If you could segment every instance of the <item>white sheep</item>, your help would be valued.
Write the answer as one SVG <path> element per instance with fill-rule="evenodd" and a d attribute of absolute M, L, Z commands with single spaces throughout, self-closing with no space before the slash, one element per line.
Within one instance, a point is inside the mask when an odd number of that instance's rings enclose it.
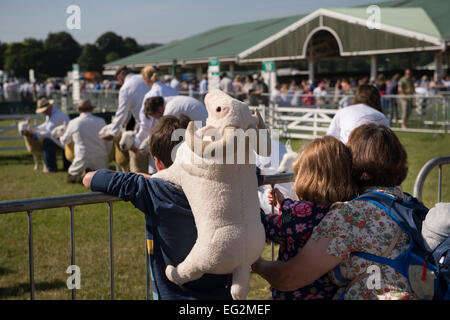
<path fill-rule="evenodd" d="M 18 121 L 17 125 L 19 133 L 24 137 L 25 144 L 27 151 L 31 153 L 33 157 L 34 165 L 34 170 L 38 170 L 39 166 L 39 162 L 43 161 L 42 162 L 43 166 L 43 171 L 46 172 L 48 171 L 43 160 L 43 141 L 44 137 L 39 137 L 37 140 L 32 137 L 26 136 L 24 133 L 31 130 L 31 119 L 26 120 Z"/>
<path fill-rule="evenodd" d="M 63 124 L 56 127 L 51 131 L 51 136 L 55 138 L 58 138 L 62 136 L 65 132 L 67 128 L 67 123 L 65 120 Z"/>
<path fill-rule="evenodd" d="M 285 145 L 287 151 L 283 156 L 279 166 L 277 170 L 278 173 L 293 173 L 293 165 L 296 160 L 298 157 L 298 153 L 294 152 L 291 146 L 291 142 L 289 138 Z"/>
<path fill-rule="evenodd" d="M 120 140 L 124 130 L 122 130 L 118 136 L 114 137 L 113 142 L 113 147 L 111 150 L 109 157 L 110 161 L 115 160 L 116 170 L 119 171 L 125 172 L 129 171 L 130 160 L 128 151 L 122 151 L 119 146 Z M 98 133 L 99 137 L 101 137 L 109 133 L 110 129 L 112 128 L 112 124 L 108 124 L 103 127 Z"/>
<path fill-rule="evenodd" d="M 129 131 L 124 131 L 121 136 L 119 143 L 119 148 L 123 151 L 127 151 L 131 149 L 134 143 L 135 137 L 135 133 L 136 132 L 132 131 L 127 130 Z"/>
<path fill-rule="evenodd" d="M 73 162 L 75 156 L 74 151 L 74 143 L 73 141 L 68 144 L 64 145 L 64 152 L 65 156 L 68 161 Z M 63 136 L 67 128 L 67 123 L 65 120 L 63 124 L 56 127 L 51 131 L 51 136 L 55 138 L 59 138 L 59 137 Z"/>
<path fill-rule="evenodd" d="M 140 150 L 137 152 L 133 152 L 130 150 L 134 144 L 136 133 L 135 131 L 126 131 L 122 133 L 122 135 L 119 144 L 119 148 L 124 152 L 129 152 L 130 166 L 130 171 L 133 172 L 148 173 L 148 152 L 141 152 Z"/>

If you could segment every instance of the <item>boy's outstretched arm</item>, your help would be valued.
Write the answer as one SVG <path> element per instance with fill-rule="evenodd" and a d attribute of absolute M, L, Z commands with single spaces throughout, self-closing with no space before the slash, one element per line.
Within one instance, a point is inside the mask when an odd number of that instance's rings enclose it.
<path fill-rule="evenodd" d="M 96 171 L 91 171 L 86 174 L 83 179 L 83 184 L 86 188 L 90 188 L 90 185 L 93 177 L 98 170 L 94 170 Z M 136 173 L 136 174 L 144 176 L 146 178 L 151 178 L 151 175 L 143 173 Z"/>
<path fill-rule="evenodd" d="M 101 169 L 96 171 L 88 172 L 83 179 L 83 185 L 93 191 L 101 192 L 118 197 L 125 201 L 129 201 L 133 203 L 135 207 L 144 212 L 145 212 L 152 203 L 152 199 L 151 194 L 153 189 L 151 186 L 150 180 L 143 174 L 129 173 L 111 171 L 106 169 Z"/>

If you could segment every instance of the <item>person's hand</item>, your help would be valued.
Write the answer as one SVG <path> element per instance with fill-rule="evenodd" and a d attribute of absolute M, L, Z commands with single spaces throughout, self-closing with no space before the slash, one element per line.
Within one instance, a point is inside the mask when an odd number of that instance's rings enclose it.
<path fill-rule="evenodd" d="M 113 140 L 114 136 L 113 136 L 109 134 L 104 134 L 106 135 L 101 136 L 102 139 L 110 141 Z"/>
<path fill-rule="evenodd" d="M 96 172 L 97 171 L 89 171 L 91 172 L 87 172 L 84 176 L 82 181 L 83 185 L 87 188 L 90 188 L 90 184 L 93 177 Z"/>
<path fill-rule="evenodd" d="M 285 198 L 281 192 L 278 189 L 274 188 L 275 189 L 270 189 L 268 195 L 269 204 L 272 205 L 272 204 L 280 210 L 281 204 Z"/>
<path fill-rule="evenodd" d="M 259 257 L 258 260 L 253 263 L 250 267 L 250 272 L 253 273 L 258 273 L 258 269 L 261 264 L 262 264 L 264 260 L 263 261 L 262 257 Z"/>

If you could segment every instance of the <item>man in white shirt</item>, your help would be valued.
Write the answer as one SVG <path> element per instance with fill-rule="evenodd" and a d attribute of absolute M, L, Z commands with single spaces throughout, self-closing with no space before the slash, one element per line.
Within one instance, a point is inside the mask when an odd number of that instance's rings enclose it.
<path fill-rule="evenodd" d="M 189 117 L 193 121 L 201 121 L 203 126 L 205 125 L 208 114 L 205 105 L 196 99 L 188 96 L 173 96 L 164 98 L 160 96 L 156 96 L 145 100 L 145 104 L 143 110 L 141 110 L 141 118 L 139 131 L 136 136 L 133 148 L 131 149 L 133 152 L 137 152 L 140 145 L 145 139 L 151 135 L 152 130 L 162 116 L 167 115 L 175 115 L 183 114 Z M 153 168 L 152 163 L 149 163 L 149 172 L 150 174 L 155 172 L 155 168 Z"/>
<path fill-rule="evenodd" d="M 38 99 L 36 113 L 42 113 L 46 115 L 45 122 L 28 132 L 25 132 L 25 135 L 30 136 L 36 139 L 40 137 L 44 137 L 43 142 L 43 146 L 44 160 L 46 167 L 49 172 L 57 172 L 56 153 L 57 148 L 62 149 L 63 159 L 63 166 L 66 171 L 70 165 L 70 163 L 66 158 L 64 154 L 64 147 L 58 139 L 50 136 L 52 130 L 56 127 L 65 123 L 69 123 L 70 118 L 53 105 L 53 100 L 48 100 L 45 98 Z"/>
<path fill-rule="evenodd" d="M 98 133 L 106 124 L 105 120 L 92 114 L 95 107 L 91 104 L 90 100 L 81 100 L 78 105 L 79 116 L 70 121 L 64 134 L 60 138 L 61 143 L 68 144 L 74 141 L 74 159 L 68 170 L 69 175 L 68 182 L 81 182 L 83 173 L 88 169 L 92 170 L 101 169 L 107 169 L 109 162 L 109 156 L 112 146 L 112 141 L 105 141 L 98 136 Z"/>
<path fill-rule="evenodd" d="M 116 136 L 118 136 L 122 127 L 129 118 L 130 114 L 134 117 L 137 124 L 139 120 L 139 112 L 145 95 L 149 90 L 142 77 L 142 75 L 138 75 L 131 73 L 129 69 L 125 66 L 118 69 L 116 73 L 116 79 L 121 85 L 119 93 L 119 105 L 112 123 L 113 125 L 108 134 L 104 135 L 102 138 L 107 140 L 111 140 Z"/>
<path fill-rule="evenodd" d="M 229 95 L 234 96 L 234 89 L 232 80 L 226 76 L 226 73 L 222 73 L 220 82 L 219 83 L 219 89 L 228 94 Z"/>
<path fill-rule="evenodd" d="M 179 79 L 179 75 L 175 75 L 171 81 L 170 83 L 170 87 L 171 87 L 178 91 L 178 92 L 181 91 L 182 87 L 180 82 Z"/>
<path fill-rule="evenodd" d="M 334 117 L 327 131 L 327 135 L 331 135 L 339 139 L 346 145 L 352 131 L 363 124 L 372 123 L 389 127 L 390 123 L 386 116 L 381 111 L 381 97 L 379 91 L 374 86 L 368 85 L 361 85 L 357 90 L 355 95 L 354 102 L 355 104 L 343 108 L 338 111 Z"/>
<path fill-rule="evenodd" d="M 48 81 L 45 87 L 45 93 L 48 99 L 49 98 L 50 98 L 54 88 L 54 86 L 53 82 L 49 81 Z"/>
<path fill-rule="evenodd" d="M 205 96 L 208 90 L 208 77 L 209 76 L 205 75 L 200 82 L 199 87 L 200 93 L 202 97 L 202 101 L 204 100 L 204 96 Z"/>

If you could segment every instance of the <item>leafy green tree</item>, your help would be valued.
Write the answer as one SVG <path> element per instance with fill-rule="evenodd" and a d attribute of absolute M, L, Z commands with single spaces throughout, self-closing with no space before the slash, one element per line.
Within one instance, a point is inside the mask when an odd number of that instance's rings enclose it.
<path fill-rule="evenodd" d="M 114 61 L 120 59 L 119 55 L 115 52 L 111 52 L 107 54 L 105 58 L 105 62 L 108 63 L 112 61 Z"/>
<path fill-rule="evenodd" d="M 106 32 L 97 39 L 95 43 L 104 56 L 114 51 L 119 57 L 125 56 L 127 50 L 123 38 L 113 32 Z"/>
<path fill-rule="evenodd" d="M 36 77 L 41 79 L 46 77 L 45 55 L 44 46 L 42 41 L 30 38 L 26 38 L 22 43 L 10 43 L 6 48 L 4 55 L 5 60 L 4 63 L 4 69 L 14 74 L 15 76 L 20 77 L 28 78 L 29 74 L 29 69 L 34 69 Z"/>
<path fill-rule="evenodd" d="M 142 50 L 148 50 L 162 46 L 164 44 L 156 43 L 152 43 L 144 45 L 141 46 Z"/>
<path fill-rule="evenodd" d="M 45 60 L 48 74 L 52 76 L 65 76 L 68 71 L 72 70 L 72 64 L 75 64 L 81 52 L 81 46 L 72 37 L 68 32 L 59 32 L 57 33 L 49 33 L 44 43 L 45 55 Z"/>
<path fill-rule="evenodd" d="M 135 39 L 130 37 L 126 37 L 124 40 L 125 52 L 125 56 L 131 55 L 142 51 L 143 49 L 143 48 L 139 46 Z"/>
<path fill-rule="evenodd" d="M 4 64 L 4 69 L 10 73 L 19 76 L 25 76 L 26 72 L 26 65 L 25 67 L 23 61 L 22 57 L 24 44 L 17 42 L 13 42 L 8 45 L 5 51 Z"/>
<path fill-rule="evenodd" d="M 81 71 L 102 71 L 105 60 L 103 55 L 96 45 L 90 44 L 86 44 L 83 48 L 81 54 L 78 59 L 78 63 Z"/>
<path fill-rule="evenodd" d="M 4 69 L 4 55 L 8 45 L 5 43 L 1 43 L 0 41 L 0 68 L 1 70 Z"/>

